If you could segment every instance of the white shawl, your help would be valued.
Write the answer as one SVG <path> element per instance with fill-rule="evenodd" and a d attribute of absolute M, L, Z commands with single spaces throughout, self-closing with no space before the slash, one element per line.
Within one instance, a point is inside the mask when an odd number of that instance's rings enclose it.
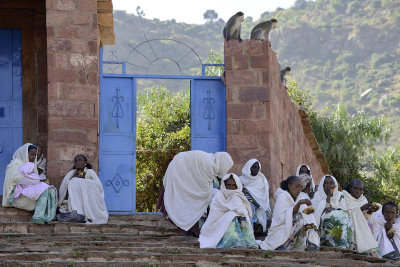
<path fill-rule="evenodd" d="M 46 179 L 47 162 L 46 156 L 45 158 L 43 152 L 42 154 L 39 160 L 38 159 L 37 168 L 42 170 L 42 173 L 40 175 L 41 178 Z"/>
<path fill-rule="evenodd" d="M 383 256 L 395 250 L 392 244 L 388 238 L 387 235 L 384 225 L 385 225 L 386 221 L 383 214 L 382 215 L 383 210 L 382 209 L 375 212 L 374 211 L 373 222 L 373 234 L 378 243 L 380 252 L 381 252 Z M 394 232 L 393 242 L 394 242 L 398 249 L 400 249 L 400 219 L 396 218 L 394 223 L 393 224 L 392 229 Z"/>
<path fill-rule="evenodd" d="M 76 210 L 80 214 L 85 215 L 86 219 L 91 219 L 93 224 L 105 224 L 108 220 L 108 212 L 104 200 L 104 193 L 102 183 L 94 170 L 85 168 L 84 170 L 85 174 L 85 178 L 73 178 L 76 172 L 76 168 L 67 173 L 62 182 L 59 191 L 59 201 L 58 205 L 61 206 L 66 197 L 68 191 L 68 211 Z"/>
<path fill-rule="evenodd" d="M 180 228 L 187 231 L 197 222 L 206 211 L 211 201 L 213 194 L 213 181 L 215 176 L 224 177 L 227 172 L 232 166 L 233 162 L 229 154 L 225 152 L 218 152 L 214 154 L 208 153 L 201 151 L 188 151 L 177 154 L 170 163 L 165 174 L 163 184 L 165 189 L 164 198 L 164 203 L 166 211 L 170 219 Z"/>
<path fill-rule="evenodd" d="M 221 186 L 213 198 L 210 205 L 210 213 L 204 225 L 202 226 L 200 236 L 199 235 L 200 248 L 215 248 L 236 216 L 241 216 L 246 218 L 247 227 L 252 230 L 250 218 L 252 216 L 249 202 L 242 192 L 242 185 L 237 175 L 233 174 L 227 174 L 221 181 Z M 232 175 L 237 185 L 237 190 L 227 190 L 224 181 L 228 179 Z"/>
<path fill-rule="evenodd" d="M 347 209 L 351 217 L 354 228 L 354 239 L 358 253 L 362 253 L 368 250 L 379 247 L 369 227 L 366 219 L 363 213 L 360 208 L 362 206 L 368 202 L 364 195 L 361 196 L 356 200 L 350 193 L 343 189 L 343 194 Z"/>
<path fill-rule="evenodd" d="M 317 227 L 319 227 L 320 221 L 320 219 L 324 210 L 326 206 L 326 202 L 327 196 L 324 190 L 323 185 L 326 177 L 329 176 L 334 180 L 335 186 L 334 190 L 333 195 L 330 200 L 331 206 L 335 209 L 341 209 L 346 210 L 346 206 L 345 202 L 342 198 L 342 192 L 338 191 L 338 185 L 337 181 L 335 177 L 331 175 L 325 175 L 321 180 L 318 188 L 319 188 L 316 192 L 312 200 L 311 199 L 314 209 L 315 207 L 315 216 L 317 224 Z"/>
<path fill-rule="evenodd" d="M 263 227 L 263 231 L 266 231 L 267 222 L 266 213 L 271 211 L 270 207 L 269 198 L 269 185 L 267 180 L 265 176 L 261 172 L 261 166 L 260 162 L 256 159 L 250 159 L 244 166 L 242 170 L 242 174 L 240 177 L 241 182 L 249 192 L 251 195 L 260 206 L 261 207 L 256 209 L 256 216 L 260 222 Z M 260 170 L 256 176 L 252 176 L 250 169 L 255 162 L 259 162 Z"/>
<path fill-rule="evenodd" d="M 314 179 L 313 179 L 311 170 L 309 166 L 305 164 L 300 164 L 302 165 L 299 165 L 296 172 L 296 176 L 299 176 L 300 169 L 302 166 L 306 166 L 309 171 L 310 171 L 311 181 L 311 191 L 314 192 L 315 192 L 315 184 Z"/>
<path fill-rule="evenodd" d="M 27 143 L 22 146 L 16 150 L 11 161 L 6 168 L 5 178 L 3 186 L 3 190 L 2 207 L 9 207 L 11 206 L 26 210 L 34 210 L 36 201 L 30 199 L 23 196 L 21 196 L 11 205 L 7 201 L 14 187 L 18 184 L 20 180 L 24 178 L 24 177 L 18 170 L 19 167 L 29 162 L 28 149 L 29 146 L 33 144 Z M 36 165 L 37 163 L 35 158 L 34 173 L 38 173 Z"/>
<path fill-rule="evenodd" d="M 278 188 L 275 194 L 276 196 L 276 201 L 272 217 L 272 223 L 267 236 L 264 241 L 259 244 L 261 249 L 266 250 L 274 250 L 286 242 L 289 238 L 292 233 L 293 221 L 293 209 L 299 200 L 304 199 L 303 196 L 307 194 L 300 194 L 295 202 L 289 192 Z M 316 224 L 313 214 L 308 215 L 303 213 L 304 224 Z M 319 246 L 319 235 L 313 230 L 311 229 L 307 231 L 312 231 L 313 235 L 312 238 L 312 242 Z M 302 212 L 307 206 L 305 205 L 301 205 L 298 212 Z"/>

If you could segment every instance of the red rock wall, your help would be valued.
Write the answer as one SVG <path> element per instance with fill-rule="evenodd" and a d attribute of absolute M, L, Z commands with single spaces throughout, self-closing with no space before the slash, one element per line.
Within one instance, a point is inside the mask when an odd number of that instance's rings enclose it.
<path fill-rule="evenodd" d="M 226 95 L 227 107 L 227 150 L 232 156 L 235 163 L 233 170 L 236 174 L 241 174 L 241 170 L 248 159 L 257 158 L 261 163 L 263 172 L 269 181 L 271 193 L 275 192 L 281 181 L 291 175 L 295 175 L 297 166 L 304 163 L 310 166 L 313 176 L 317 183 L 323 175 L 323 167 L 316 155 L 311 144 L 303 128 L 303 123 L 297 107 L 291 101 L 280 79 L 280 67 L 275 54 L 267 42 L 248 40 L 242 42 L 234 41 L 225 42 L 224 48 L 227 91 Z"/>
<path fill-rule="evenodd" d="M 64 176 L 72 167 L 72 162 L 75 155 L 80 154 L 86 155 L 96 171 L 98 160 L 98 117 L 99 69 L 98 65 L 99 51 L 99 42 L 97 18 L 97 0 L 46 0 L 47 51 L 48 81 L 48 174 L 52 183 L 58 186 Z"/>

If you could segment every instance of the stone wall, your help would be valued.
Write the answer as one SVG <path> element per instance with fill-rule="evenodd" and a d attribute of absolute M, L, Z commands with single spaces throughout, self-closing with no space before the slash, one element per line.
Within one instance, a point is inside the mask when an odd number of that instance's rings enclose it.
<path fill-rule="evenodd" d="M 99 39 L 97 17 L 97 0 L 46 0 L 47 49 L 48 84 L 48 175 L 52 184 L 59 185 L 63 177 L 72 167 L 72 160 L 76 154 L 85 154 L 97 172 L 98 156 L 98 117 L 99 69 L 98 65 L 99 47 Z"/>
<path fill-rule="evenodd" d="M 224 44 L 225 55 L 227 116 L 227 150 L 232 156 L 235 163 L 233 172 L 240 174 L 243 166 L 249 159 L 257 158 L 262 166 L 262 171 L 269 181 L 271 194 L 278 188 L 281 181 L 296 172 L 297 166 L 304 163 L 310 166 L 317 184 L 324 173 L 329 171 L 323 158 L 322 152 L 318 157 L 318 143 L 309 142 L 316 139 L 309 130 L 303 128 L 308 123 L 307 117 L 302 118 L 297 107 L 291 101 L 280 79 L 280 67 L 275 54 L 267 42 L 248 40 L 241 42 L 233 40 Z"/>

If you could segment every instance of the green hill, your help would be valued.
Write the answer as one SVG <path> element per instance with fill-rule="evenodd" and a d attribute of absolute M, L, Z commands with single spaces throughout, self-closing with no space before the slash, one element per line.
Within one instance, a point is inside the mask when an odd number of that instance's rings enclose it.
<path fill-rule="evenodd" d="M 313 1 L 297 0 L 292 8 L 263 13 L 260 21 L 275 18 L 279 20 L 278 27 L 271 35 L 272 48 L 277 52 L 282 67 L 291 66 L 293 74 L 303 89 L 309 89 L 318 99 L 319 108 L 342 102 L 351 114 L 362 108 L 372 115 L 384 115 L 393 125 L 394 132 L 391 142 L 395 144 L 400 136 L 400 109 L 400 0 L 319 0 Z M 221 19 L 210 20 L 202 25 L 192 25 L 171 21 L 150 20 L 117 10 L 114 14 L 114 21 L 117 45 L 105 48 L 105 59 L 116 59 L 130 62 L 128 71 L 132 73 L 162 73 L 167 70 L 172 74 L 200 74 L 199 62 L 193 52 L 186 46 L 173 41 L 153 41 L 140 45 L 139 44 L 147 40 L 165 38 L 177 40 L 194 48 L 204 64 L 211 49 L 219 53 L 223 50 L 222 30 L 225 22 Z M 242 25 L 242 38 L 249 38 L 251 28 L 259 22 L 247 17 Z M 176 64 L 164 58 L 175 59 L 182 68 L 180 72 Z M 112 57 L 111 51 L 116 51 Z M 242 11 L 246 13 L 245 6 Z"/>

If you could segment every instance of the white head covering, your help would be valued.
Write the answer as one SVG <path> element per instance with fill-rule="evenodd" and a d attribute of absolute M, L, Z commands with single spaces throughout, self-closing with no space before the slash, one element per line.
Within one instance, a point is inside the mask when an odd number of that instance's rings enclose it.
<path fill-rule="evenodd" d="M 308 169 L 310 173 L 309 175 L 311 178 L 311 191 L 314 192 L 315 192 L 315 184 L 314 179 L 313 179 L 311 170 L 309 166 L 305 164 L 300 164 L 302 165 L 299 165 L 296 172 L 296 176 L 299 176 L 300 178 L 300 170 L 302 166 L 304 166 Z M 302 180 L 303 182 L 303 179 Z"/>
<path fill-rule="evenodd" d="M 248 191 L 249 191 L 251 195 L 256 201 L 264 211 L 270 211 L 269 194 L 269 185 L 267 180 L 265 176 L 261 172 L 261 166 L 260 162 L 256 159 L 250 159 L 244 166 L 242 170 L 242 175 L 240 176 L 240 180 Z M 251 176 L 251 168 L 255 162 L 259 162 L 260 170 L 256 176 Z"/>
<path fill-rule="evenodd" d="M 199 238 L 200 246 L 202 248 L 215 248 L 225 233 L 232 221 L 237 216 L 241 216 L 246 218 L 247 227 L 251 229 L 250 217 L 252 216 L 250 204 L 242 192 L 243 187 L 238 176 L 234 174 L 230 173 L 222 178 L 220 190 L 217 191 L 210 205 L 210 213 L 204 225 L 202 226 Z M 231 174 L 237 185 L 237 189 L 231 190 L 226 189 L 225 185 L 225 181 L 230 178 Z"/>
<path fill-rule="evenodd" d="M 341 209 L 346 210 L 346 208 L 345 201 L 342 201 L 343 197 L 343 193 L 338 190 L 338 185 L 337 181 L 335 177 L 331 175 L 326 175 L 321 179 L 319 188 L 316 192 L 312 200 L 312 204 L 316 210 L 315 213 L 317 223 L 319 224 L 321 215 L 322 215 L 324 208 L 325 210 L 327 196 L 324 190 L 323 185 L 326 177 L 330 177 L 334 180 L 335 186 L 333 194 L 331 197 L 330 202 L 331 206 L 335 209 Z"/>
<path fill-rule="evenodd" d="M 165 208 L 170 219 L 180 228 L 187 231 L 197 222 L 206 211 L 208 206 L 211 201 L 213 193 L 213 181 L 216 176 L 223 177 L 232 166 L 233 162 L 229 154 L 225 152 L 219 152 L 215 154 L 208 153 L 201 151 L 188 151 L 177 154 L 170 163 L 165 174 L 163 184 L 165 189 L 164 198 L 164 202 Z"/>
<path fill-rule="evenodd" d="M 10 163 L 7 165 L 6 170 L 5 178 L 3 186 L 3 192 L 2 207 L 6 207 L 10 206 L 7 201 L 11 192 L 12 192 L 14 186 L 18 183 L 19 179 L 25 177 L 19 172 L 18 168 L 24 164 L 29 162 L 28 147 L 33 144 L 27 143 L 22 146 L 16 150 Z M 37 163 L 36 157 L 34 163 L 34 168 L 33 172 L 37 174 L 38 173 L 36 165 Z"/>

